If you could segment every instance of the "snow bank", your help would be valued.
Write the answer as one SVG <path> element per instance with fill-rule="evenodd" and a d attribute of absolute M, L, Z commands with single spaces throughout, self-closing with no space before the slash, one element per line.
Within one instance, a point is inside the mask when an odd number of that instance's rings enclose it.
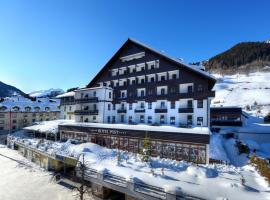
<path fill-rule="evenodd" d="M 100 173 L 108 173 L 123 177 L 128 181 L 142 182 L 151 185 L 162 188 L 166 191 L 172 193 L 184 193 L 206 199 L 213 200 L 221 198 L 226 198 L 232 200 L 241 198 L 247 200 L 257 200 L 270 198 L 270 194 L 267 192 L 270 188 L 262 181 L 261 177 L 248 167 L 236 168 L 234 166 L 218 165 L 196 165 L 182 161 L 178 161 L 167 159 L 155 158 L 151 158 L 151 164 L 149 163 L 142 162 L 139 155 L 118 150 L 108 149 L 92 143 L 75 144 L 70 140 L 64 143 L 44 141 L 43 145 L 40 141 L 36 142 L 32 141 L 38 139 L 31 139 L 28 144 L 48 153 L 71 156 L 82 160 L 82 152 L 84 155 L 85 162 L 88 167 L 96 170 Z M 241 179 L 242 175 L 247 181 L 246 185 L 241 185 Z M 17 136 L 16 140 L 21 140 Z M 22 139 L 26 144 L 26 139 Z"/>

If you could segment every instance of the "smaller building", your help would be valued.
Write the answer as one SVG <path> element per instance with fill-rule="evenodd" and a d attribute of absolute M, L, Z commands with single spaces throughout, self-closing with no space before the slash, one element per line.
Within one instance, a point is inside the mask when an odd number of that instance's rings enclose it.
<path fill-rule="evenodd" d="M 20 96 L 15 96 L 13 97 L 9 97 L 4 99 L 0 104 L 0 132 L 3 132 L 11 130 L 12 131 L 20 129 L 24 127 L 30 126 L 37 122 L 54 120 L 59 119 L 60 113 L 58 100 L 53 100 L 46 98 L 38 99 L 34 101 Z"/>
<path fill-rule="evenodd" d="M 244 118 L 242 112 L 242 108 L 238 107 L 213 107 L 211 108 L 210 109 L 210 125 L 213 126 L 242 126 Z"/>

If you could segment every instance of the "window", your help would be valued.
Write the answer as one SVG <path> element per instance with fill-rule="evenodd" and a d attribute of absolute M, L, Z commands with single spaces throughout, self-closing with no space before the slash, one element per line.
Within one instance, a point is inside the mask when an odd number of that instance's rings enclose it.
<path fill-rule="evenodd" d="M 170 117 L 170 124 L 173 125 L 175 124 L 175 117 Z"/>
<path fill-rule="evenodd" d="M 165 76 L 161 76 L 161 81 L 165 81 Z"/>
<path fill-rule="evenodd" d="M 152 102 L 149 102 L 148 105 L 148 109 L 152 109 Z"/>
<path fill-rule="evenodd" d="M 12 120 L 12 123 L 17 123 L 17 121 L 16 120 Z"/>
<path fill-rule="evenodd" d="M 111 104 L 108 104 L 108 110 L 111 110 Z"/>
<path fill-rule="evenodd" d="M 121 97 L 124 98 L 125 98 L 125 92 L 121 92 Z"/>
<path fill-rule="evenodd" d="M 141 90 L 141 97 L 144 97 L 145 95 L 145 91 L 143 90 Z"/>
<path fill-rule="evenodd" d="M 95 104 L 93 106 L 95 111 L 96 109 L 97 111 L 97 105 Z"/>
<path fill-rule="evenodd" d="M 115 123 L 116 122 L 115 117 L 116 116 L 112 116 L 112 123 Z"/>
<path fill-rule="evenodd" d="M 132 85 L 135 85 L 136 84 L 136 80 L 134 80 L 136 79 L 132 80 Z"/>
<path fill-rule="evenodd" d="M 121 123 L 124 123 L 124 115 L 121 115 Z"/>
<path fill-rule="evenodd" d="M 141 79 L 141 84 L 145 83 L 145 79 Z"/>
<path fill-rule="evenodd" d="M 64 106 L 64 110 L 66 113 L 66 106 Z"/>
<path fill-rule="evenodd" d="M 152 76 L 150 80 L 152 80 L 149 82 L 153 82 L 151 83 L 155 82 L 155 78 L 153 77 Z"/>
<path fill-rule="evenodd" d="M 84 122 L 88 122 L 88 118 L 87 117 L 84 121 Z M 94 118 L 94 117 L 93 116 L 93 118 Z"/>
<path fill-rule="evenodd" d="M 117 109 L 116 108 L 116 105 L 114 103 L 113 105 L 113 110 Z"/>
<path fill-rule="evenodd" d="M 188 125 L 192 125 L 193 121 L 192 120 L 192 115 L 188 115 L 187 118 L 187 123 Z"/>
<path fill-rule="evenodd" d="M 188 108 L 192 108 L 193 106 L 192 100 L 188 100 L 187 102 L 187 106 Z"/>
<path fill-rule="evenodd" d="M 188 93 L 192 93 L 193 91 L 193 87 L 192 86 L 188 86 L 187 90 L 188 88 Z"/>
<path fill-rule="evenodd" d="M 148 124 L 152 124 L 152 116 L 148 116 Z"/>
<path fill-rule="evenodd" d="M 175 109 L 175 102 L 171 102 L 171 109 Z"/>
<path fill-rule="evenodd" d="M 140 115 L 140 123 L 144 123 L 144 115 Z"/>
<path fill-rule="evenodd" d="M 164 115 L 160 115 L 160 123 L 163 124 L 165 123 L 165 116 Z"/>
<path fill-rule="evenodd" d="M 161 109 L 164 109 L 165 107 L 165 102 L 161 102 Z"/>
<path fill-rule="evenodd" d="M 176 94 L 177 88 L 173 87 L 171 88 L 170 89 L 170 93 L 172 94 Z"/>
<path fill-rule="evenodd" d="M 34 119 L 32 119 L 33 124 L 36 120 Z"/>
<path fill-rule="evenodd" d="M 96 97 L 96 91 L 94 91 L 93 94 L 94 97 Z"/>
<path fill-rule="evenodd" d="M 113 97 L 112 96 L 111 92 L 109 92 L 109 98 Z"/>
<path fill-rule="evenodd" d="M 128 124 L 129 122 L 131 125 L 132 121 L 132 116 L 129 116 L 128 120 Z"/>
<path fill-rule="evenodd" d="M 107 122 L 110 123 L 111 121 L 111 119 L 109 115 L 107 118 Z"/>
<path fill-rule="evenodd" d="M 161 88 L 161 95 L 165 95 L 165 88 Z"/>
<path fill-rule="evenodd" d="M 125 110 L 124 106 L 126 105 L 122 104 L 121 105 L 121 110 Z"/>
<path fill-rule="evenodd" d="M 203 124 L 203 117 L 197 117 L 197 125 L 202 126 Z"/>
<path fill-rule="evenodd" d="M 96 120 L 96 116 L 93 116 L 93 120 L 95 121 Z"/>
<path fill-rule="evenodd" d="M 203 108 L 203 100 L 197 100 L 197 108 Z"/>
<path fill-rule="evenodd" d="M 132 103 L 129 103 L 129 110 L 132 110 Z"/>
<path fill-rule="evenodd" d="M 144 103 L 142 101 L 140 104 L 140 108 L 144 109 Z"/>
<path fill-rule="evenodd" d="M 177 75 L 175 74 L 173 74 L 172 77 L 172 79 L 177 79 Z"/>
<path fill-rule="evenodd" d="M 71 111 L 72 107 L 70 105 L 69 107 L 69 111 Z"/>

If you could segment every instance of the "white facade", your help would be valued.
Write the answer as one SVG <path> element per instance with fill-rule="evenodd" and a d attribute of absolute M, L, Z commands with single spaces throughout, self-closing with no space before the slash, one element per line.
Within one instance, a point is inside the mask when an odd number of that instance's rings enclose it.
<path fill-rule="evenodd" d="M 93 88 L 88 88 L 76 90 L 74 92 L 74 96 L 73 104 L 61 105 L 61 118 L 74 120 L 78 122 L 113 123 L 149 124 L 150 125 L 170 125 L 179 127 L 194 126 L 209 126 L 209 116 L 210 99 L 199 100 L 195 100 L 191 98 L 182 99 L 172 102 L 166 100 L 166 98 L 157 100 L 153 102 L 138 101 L 134 103 L 128 103 L 124 101 L 120 103 L 113 103 L 113 89 L 109 87 L 97 87 Z M 180 84 L 179 89 L 183 93 L 187 93 L 188 91 L 187 87 L 193 84 Z M 165 95 L 167 94 L 166 87 L 161 86 L 156 89 L 158 89 L 157 94 L 161 93 L 160 89 L 164 87 Z M 139 88 L 137 94 L 140 98 L 143 89 Z M 123 90 L 121 96 L 126 97 L 125 89 Z"/>

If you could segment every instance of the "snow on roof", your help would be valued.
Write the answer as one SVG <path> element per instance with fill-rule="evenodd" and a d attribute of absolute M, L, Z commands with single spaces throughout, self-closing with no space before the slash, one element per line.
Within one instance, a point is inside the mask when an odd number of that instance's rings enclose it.
<path fill-rule="evenodd" d="M 102 128 L 118 129 L 131 130 L 149 131 L 164 132 L 169 132 L 182 133 L 201 134 L 207 134 L 207 135 L 211 134 L 211 133 L 208 127 L 202 127 L 186 128 L 182 128 L 171 126 L 153 126 L 142 124 L 135 125 L 125 124 L 115 124 L 95 123 L 84 123 L 76 122 L 72 122 L 70 123 L 66 123 L 62 125 L 71 126 L 89 127 Z"/>
<path fill-rule="evenodd" d="M 216 78 L 214 76 L 207 72 L 202 70 L 197 67 L 193 66 L 183 62 L 183 61 L 180 60 L 172 57 L 168 55 L 163 52 L 158 51 L 149 46 L 134 39 L 129 39 L 132 41 L 139 44 L 139 45 L 143 46 L 148 49 L 149 49 L 154 52 L 158 54 L 162 55 L 174 61 L 191 69 L 192 70 L 197 72 L 214 80 L 216 80 Z"/>
<path fill-rule="evenodd" d="M 111 87 L 103 86 L 99 86 L 97 87 L 83 88 L 81 88 L 73 91 L 76 91 L 74 92 L 80 91 L 89 90 L 102 89 L 113 89 Z"/>
<path fill-rule="evenodd" d="M 74 91 L 70 91 L 72 92 L 69 92 L 56 96 L 56 98 L 60 98 L 69 97 L 75 96 L 75 92 Z"/>
<path fill-rule="evenodd" d="M 1 110 L 1 112 L 8 112 L 11 108 L 11 111 L 14 107 L 18 107 L 20 109 L 17 111 L 26 111 L 26 108 L 30 108 L 30 112 L 34 112 L 37 107 L 40 109 L 39 112 L 46 111 L 55 111 L 59 111 L 59 107 L 58 109 L 59 104 L 60 104 L 58 99 L 54 99 L 52 100 L 48 98 L 38 98 L 34 101 L 31 100 L 27 98 L 20 96 L 16 96 L 12 97 L 8 97 L 4 98 L 4 101 L 0 103 L 0 107 L 5 107 L 5 110 Z M 50 108 L 47 110 L 46 109 L 46 108 Z"/>
<path fill-rule="evenodd" d="M 35 131 L 43 133 L 54 134 L 54 135 L 58 133 L 58 125 L 64 124 L 66 123 L 70 123 L 73 121 L 71 120 L 55 120 L 51 121 L 47 121 L 39 122 L 35 125 L 29 126 L 30 127 L 25 127 L 24 130 L 33 131 Z"/>

